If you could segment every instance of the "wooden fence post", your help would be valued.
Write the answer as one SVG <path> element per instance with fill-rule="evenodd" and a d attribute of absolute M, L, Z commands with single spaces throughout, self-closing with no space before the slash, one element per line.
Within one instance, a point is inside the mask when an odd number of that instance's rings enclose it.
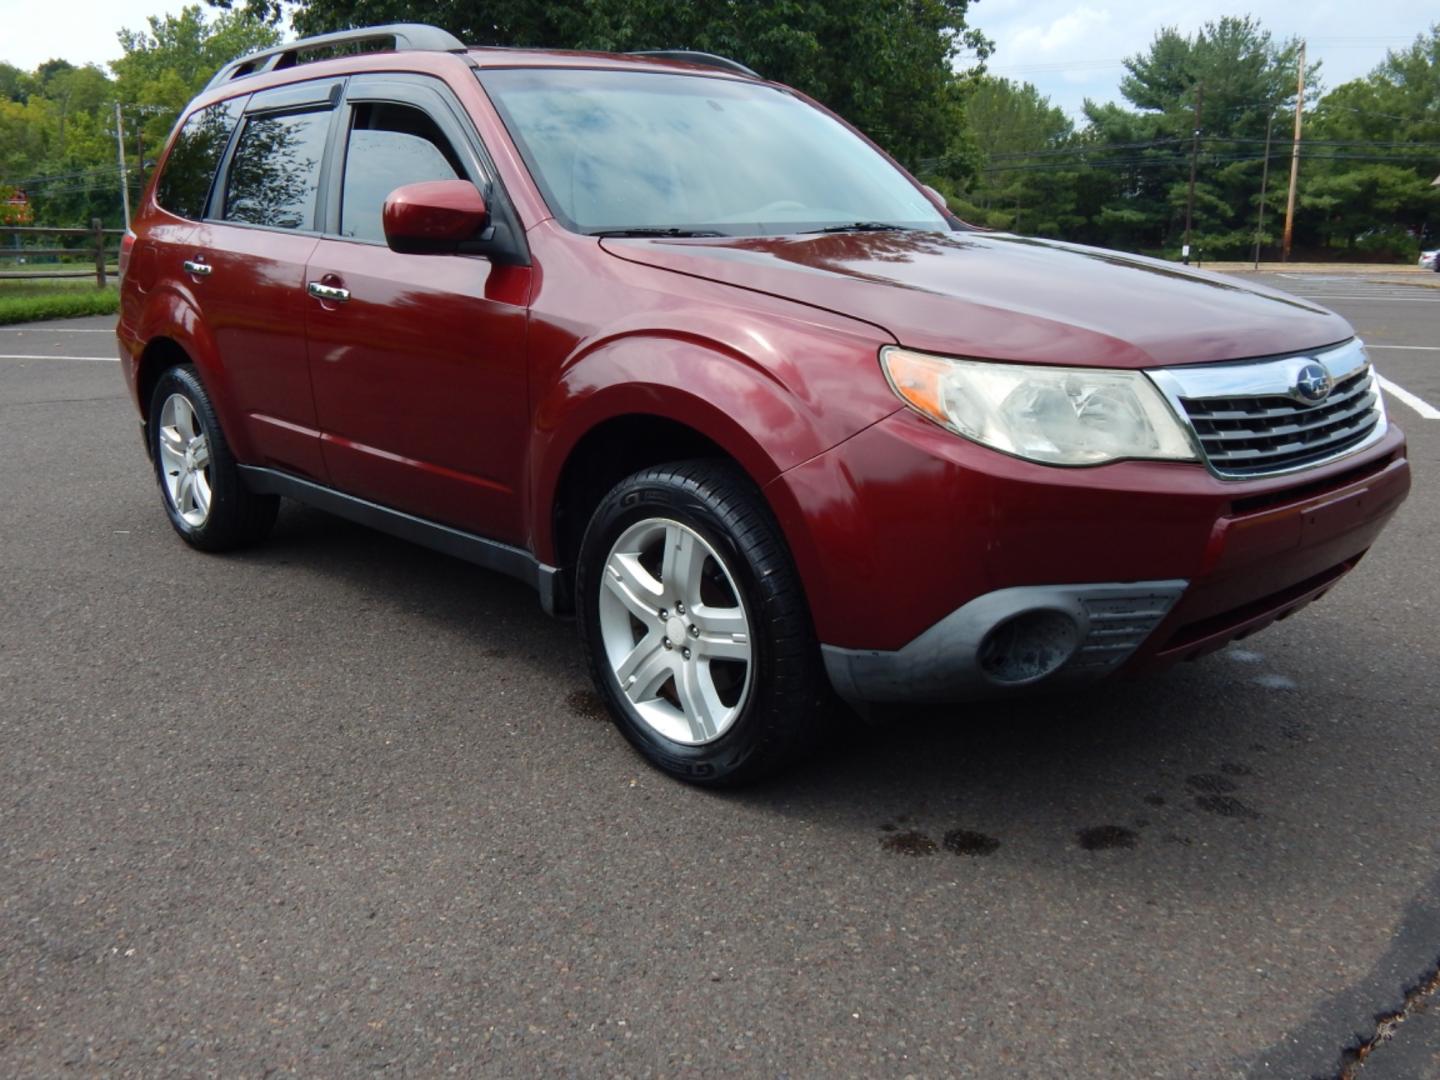
<path fill-rule="evenodd" d="M 106 284 L 106 271 L 103 223 L 101 218 L 92 218 L 91 224 L 94 237 L 95 264 L 97 288 L 104 288 Z"/>

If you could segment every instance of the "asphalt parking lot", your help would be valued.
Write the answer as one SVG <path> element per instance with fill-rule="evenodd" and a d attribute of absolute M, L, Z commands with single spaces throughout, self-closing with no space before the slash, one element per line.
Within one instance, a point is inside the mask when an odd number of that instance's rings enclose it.
<path fill-rule="evenodd" d="M 269 545 L 241 556 L 207 557 L 184 548 L 163 517 L 103 319 L 0 331 L 0 1075 L 550 1075 L 1335 1077 L 1388 1013 L 1407 1017 L 1355 1070 L 1365 1078 L 1440 1076 L 1440 1005 L 1416 992 L 1440 965 L 1440 587 L 1440 423 L 1416 409 L 1440 405 L 1440 293 L 1403 278 L 1304 275 L 1267 280 L 1335 307 L 1358 327 L 1392 386 L 1390 416 L 1407 430 L 1417 480 L 1411 499 L 1361 567 L 1319 604 L 1226 652 L 1155 678 L 1076 696 L 897 715 L 881 730 L 843 733 L 818 761 L 755 790 L 713 795 L 652 774 L 602 717 L 586 683 L 573 626 L 547 619 L 522 585 L 316 512 L 288 506 Z"/>

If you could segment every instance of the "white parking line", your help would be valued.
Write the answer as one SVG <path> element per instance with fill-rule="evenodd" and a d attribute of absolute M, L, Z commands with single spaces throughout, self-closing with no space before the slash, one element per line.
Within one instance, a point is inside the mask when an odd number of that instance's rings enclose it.
<path fill-rule="evenodd" d="M 55 355 L 51 354 L 0 354 L 0 360 L 56 360 L 113 363 L 119 362 L 117 357 L 82 356 Z"/>
<path fill-rule="evenodd" d="M 1396 345 L 1377 344 L 1366 342 L 1366 349 L 1406 350 L 1417 351 L 1440 351 L 1440 346 Z"/>
<path fill-rule="evenodd" d="M 1440 419 L 1440 410 L 1431 405 L 1419 397 L 1377 374 L 1376 378 L 1381 387 L 1395 398 L 1411 408 L 1423 418 L 1433 420 Z"/>
<path fill-rule="evenodd" d="M 33 325 L 22 325 L 0 327 L 0 332 L 35 333 L 68 333 L 115 334 L 115 329 L 78 328 L 60 327 L 37 327 Z"/>

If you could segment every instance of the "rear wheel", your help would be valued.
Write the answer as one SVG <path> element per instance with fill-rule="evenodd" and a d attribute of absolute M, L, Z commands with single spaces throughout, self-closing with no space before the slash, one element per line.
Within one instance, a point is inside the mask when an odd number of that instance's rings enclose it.
<path fill-rule="evenodd" d="M 766 503 L 747 478 L 727 462 L 696 461 L 649 468 L 626 479 L 601 500 L 582 541 L 577 581 L 581 628 L 594 680 L 623 734 L 654 764 L 673 776 L 701 784 L 732 784 L 752 780 L 802 754 L 814 741 L 826 685 L 798 576 Z"/>
<path fill-rule="evenodd" d="M 209 397 L 192 366 L 182 365 L 168 369 L 158 380 L 150 401 L 148 438 L 163 505 L 174 529 L 186 542 L 203 551 L 223 551 L 258 542 L 268 534 L 278 511 L 278 497 L 254 494 L 245 488 Z"/>

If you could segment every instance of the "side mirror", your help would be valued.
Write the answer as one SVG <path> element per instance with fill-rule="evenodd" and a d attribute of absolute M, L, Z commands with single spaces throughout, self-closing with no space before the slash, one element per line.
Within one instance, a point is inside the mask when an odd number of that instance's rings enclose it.
<path fill-rule="evenodd" d="M 387 244 L 392 250 L 403 253 L 430 254 L 456 253 L 469 242 L 482 239 L 481 235 L 490 225 L 490 215 L 484 198 L 471 182 L 455 179 L 408 184 L 394 190 L 385 201 L 381 215 Z"/>

